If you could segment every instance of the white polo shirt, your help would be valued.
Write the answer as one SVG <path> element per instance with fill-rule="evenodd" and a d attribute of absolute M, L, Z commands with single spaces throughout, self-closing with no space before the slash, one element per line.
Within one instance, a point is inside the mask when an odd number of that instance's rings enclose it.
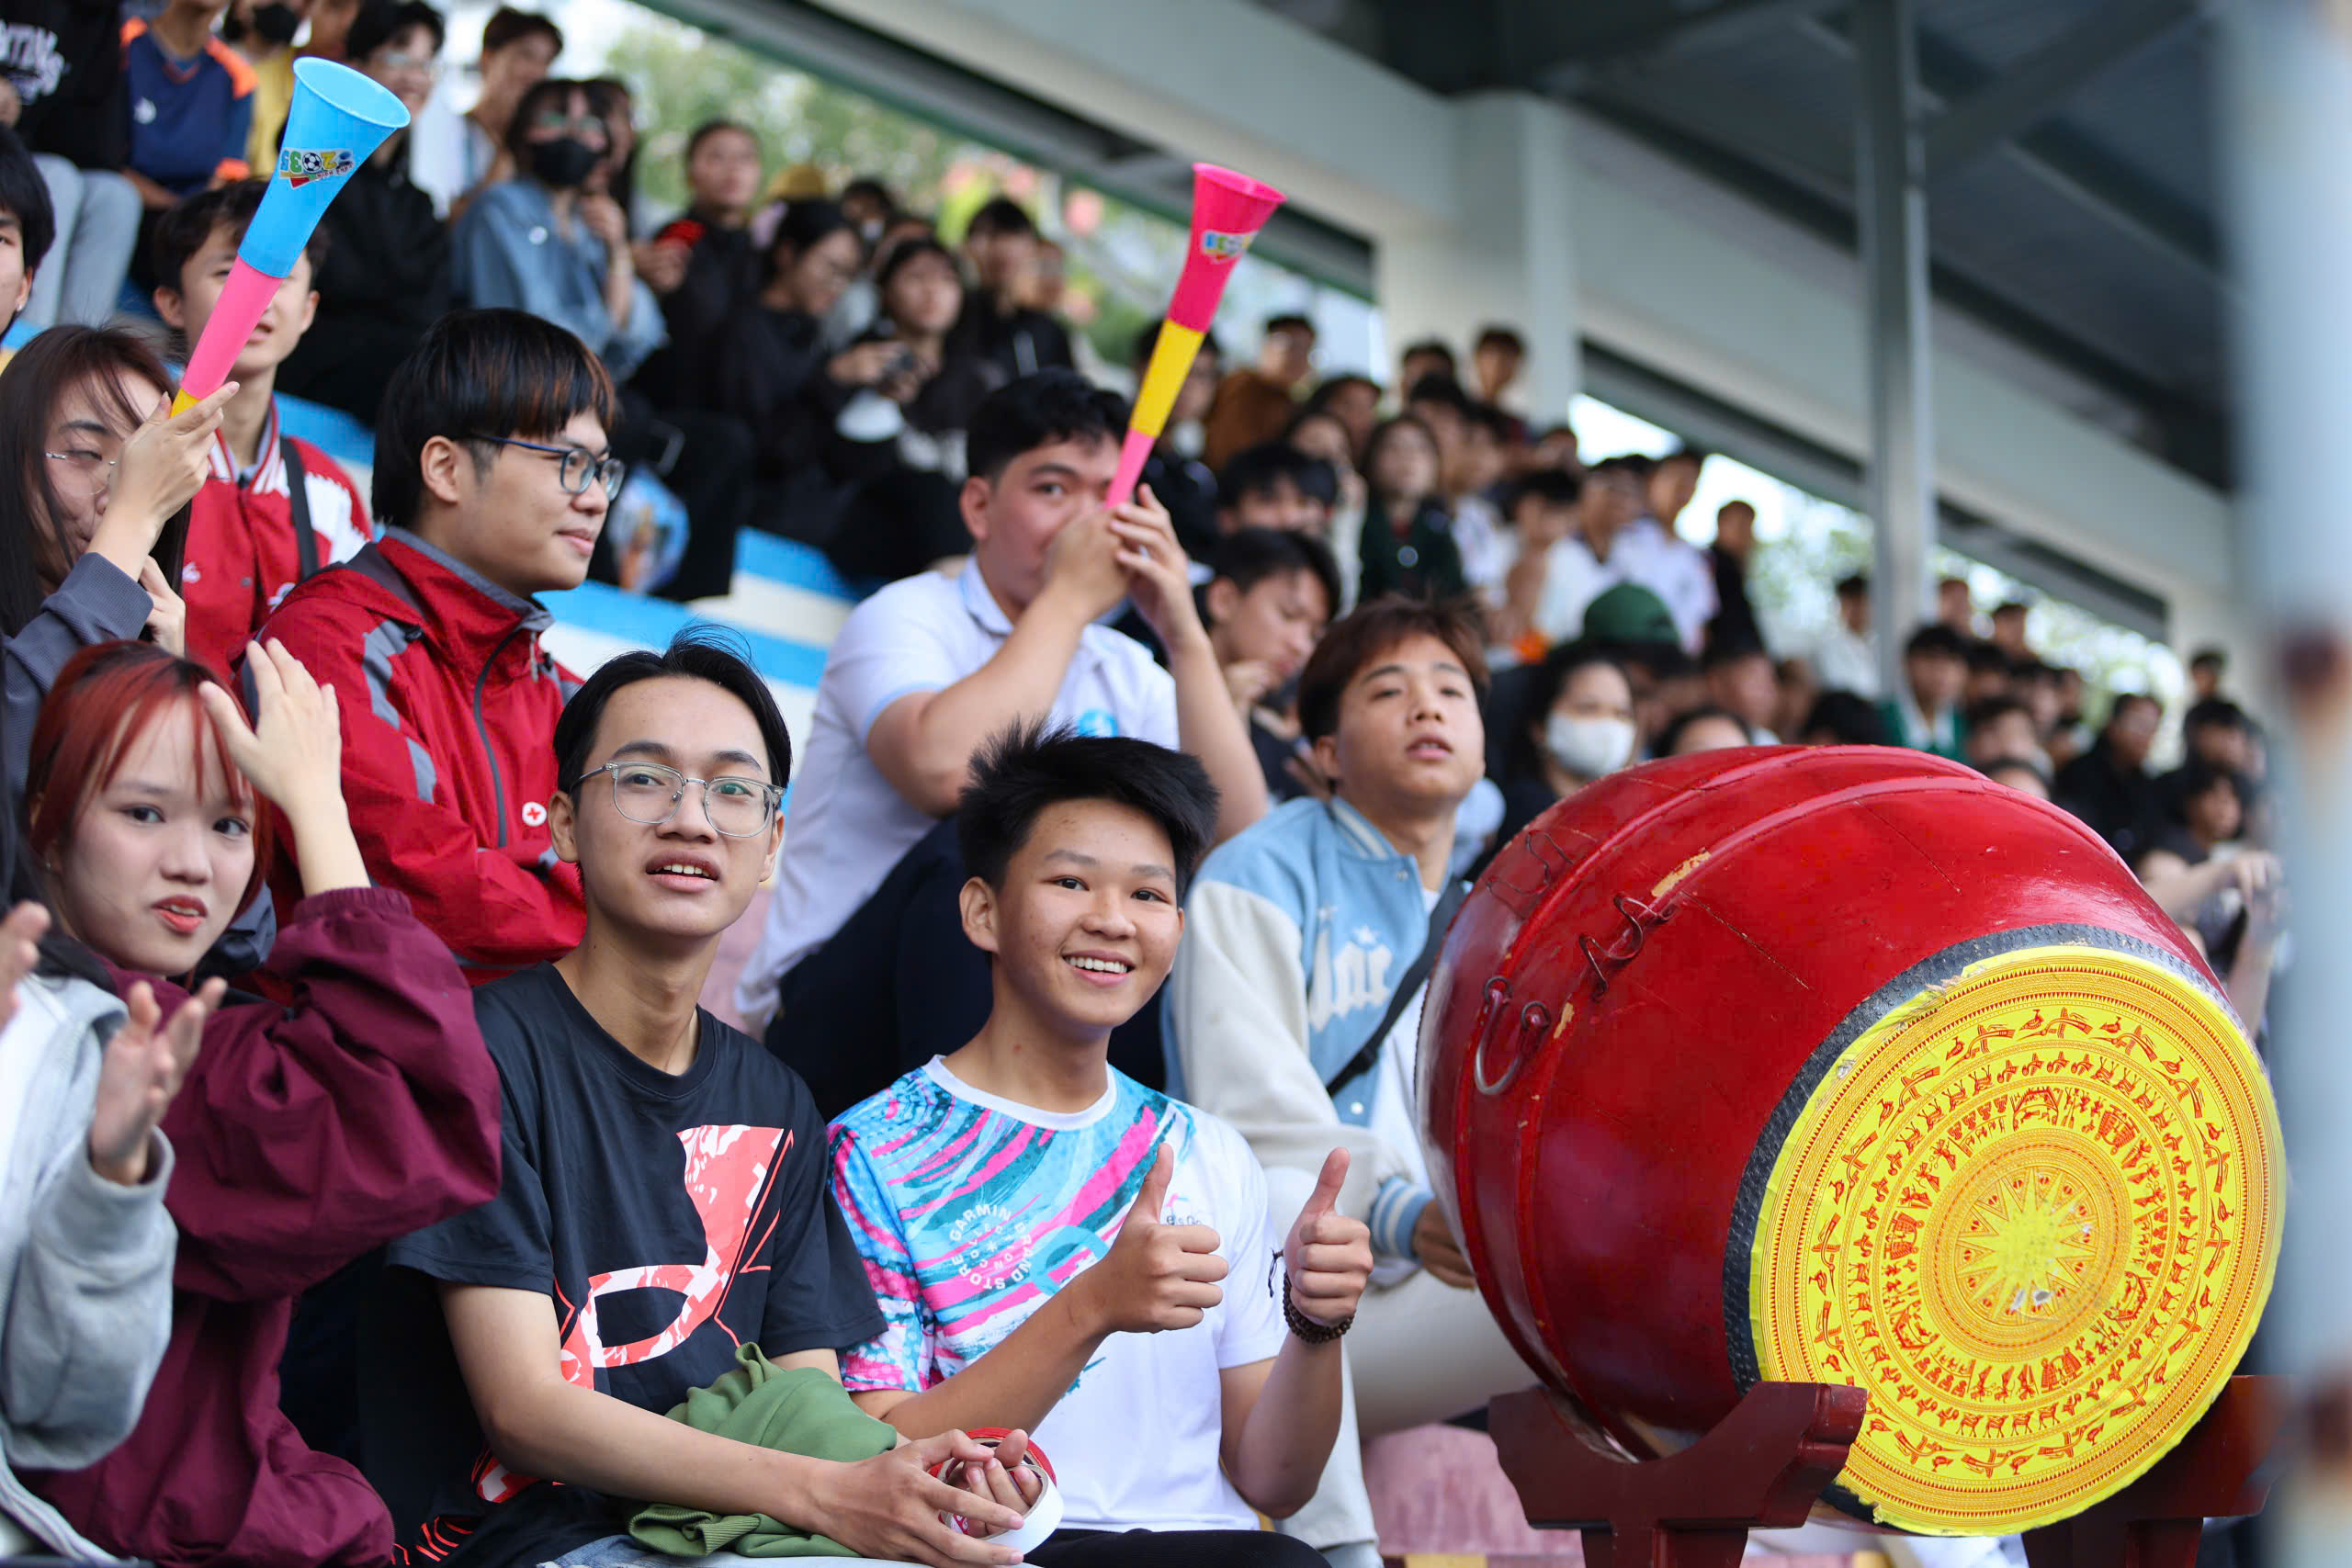
<path fill-rule="evenodd" d="M 839 931 L 936 820 L 903 798 L 871 761 L 865 743 L 876 719 L 901 698 L 944 689 L 981 670 L 1012 634 L 1012 623 L 983 581 L 975 563 L 956 577 L 929 571 L 891 584 L 853 610 L 833 644 L 819 687 L 809 740 L 795 777 L 776 891 L 768 908 L 763 937 L 738 984 L 735 1005 L 756 1027 L 774 1013 L 779 977 Z M 1049 716 L 1085 734 L 1126 736 L 1174 748 L 1179 744 L 1174 681 L 1140 643 L 1099 623 L 1085 627 Z"/>

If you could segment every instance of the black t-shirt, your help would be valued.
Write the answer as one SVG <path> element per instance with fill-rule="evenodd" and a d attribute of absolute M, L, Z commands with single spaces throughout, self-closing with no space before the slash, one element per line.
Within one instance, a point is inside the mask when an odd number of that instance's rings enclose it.
<path fill-rule="evenodd" d="M 461 1547 L 464 1563 L 537 1563 L 626 1528 L 623 1504 L 585 1490 L 510 1474 L 491 1456 L 458 1375 L 432 1280 L 544 1292 L 554 1303 L 566 1379 L 661 1414 L 732 1369 L 738 1342 L 757 1342 L 769 1356 L 858 1345 L 885 1326 L 861 1263 L 830 1193 L 824 1123 L 802 1080 L 747 1037 L 703 1011 L 695 1061 L 677 1077 L 647 1066 L 599 1027 L 552 966 L 544 965 L 481 988 L 476 1013 L 503 1082 L 503 1179 L 500 1195 L 476 1210 L 395 1243 L 370 1382 L 363 1460 L 391 1511 L 406 1562 L 445 1561 Z"/>

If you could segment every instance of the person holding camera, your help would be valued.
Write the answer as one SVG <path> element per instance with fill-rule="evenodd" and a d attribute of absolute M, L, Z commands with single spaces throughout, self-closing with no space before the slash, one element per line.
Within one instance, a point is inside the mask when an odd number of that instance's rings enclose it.
<path fill-rule="evenodd" d="M 836 567 L 850 577 L 895 581 L 969 551 L 972 544 L 956 499 L 967 472 L 964 434 L 976 408 L 1001 381 L 1001 371 L 950 334 L 966 300 L 964 280 L 953 255 L 934 239 L 910 236 L 887 251 L 876 273 L 881 316 L 863 337 L 828 363 L 827 378 L 855 389 L 838 412 L 828 448 L 828 468 L 847 488 L 839 519 L 824 546 Z"/>

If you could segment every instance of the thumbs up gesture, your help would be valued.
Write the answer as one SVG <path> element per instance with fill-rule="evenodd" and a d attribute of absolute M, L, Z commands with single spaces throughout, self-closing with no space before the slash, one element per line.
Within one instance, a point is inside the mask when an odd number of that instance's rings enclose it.
<path fill-rule="evenodd" d="M 1217 1283 L 1227 1272 L 1227 1261 L 1216 1252 L 1220 1243 L 1216 1231 L 1205 1225 L 1170 1225 L 1160 1223 L 1175 1160 L 1171 1149 L 1162 1143 L 1108 1255 L 1076 1277 L 1063 1293 L 1075 1293 L 1091 1332 L 1155 1332 L 1193 1327 L 1223 1298 Z"/>
<path fill-rule="evenodd" d="M 1363 1222 L 1339 1213 L 1334 1206 L 1349 1168 L 1350 1156 L 1345 1149 L 1333 1149 L 1328 1156 L 1315 1190 L 1292 1227 L 1283 1248 L 1292 1302 L 1300 1313 L 1318 1325 L 1335 1325 L 1352 1318 L 1374 1266 L 1368 1226 Z"/>

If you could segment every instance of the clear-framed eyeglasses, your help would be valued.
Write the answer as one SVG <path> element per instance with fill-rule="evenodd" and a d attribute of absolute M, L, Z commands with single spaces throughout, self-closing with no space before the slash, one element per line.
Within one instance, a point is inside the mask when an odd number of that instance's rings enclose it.
<path fill-rule="evenodd" d="M 705 814 L 714 829 L 728 837 L 749 838 L 763 833 L 773 823 L 784 793 L 780 786 L 754 778 L 724 775 L 708 779 L 696 778 L 662 764 L 628 761 L 609 763 L 582 774 L 582 783 L 603 773 L 610 776 L 616 807 L 627 820 L 655 827 L 672 820 L 689 784 L 702 787 Z"/>
<path fill-rule="evenodd" d="M 617 496 L 626 477 L 626 466 L 622 459 L 607 455 L 601 457 L 582 447 L 545 444 L 514 438 L 477 434 L 471 439 L 560 457 L 559 481 L 567 494 L 583 493 L 593 481 L 601 481 L 608 500 Z"/>

